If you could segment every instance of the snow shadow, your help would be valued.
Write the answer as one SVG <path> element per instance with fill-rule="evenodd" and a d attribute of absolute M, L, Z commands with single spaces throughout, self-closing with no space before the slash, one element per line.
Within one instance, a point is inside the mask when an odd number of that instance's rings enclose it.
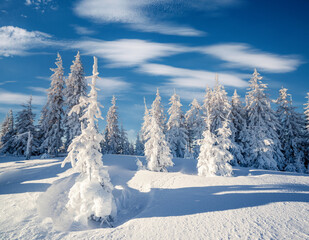
<path fill-rule="evenodd" d="M 12 194 L 30 192 L 44 192 L 51 185 L 48 183 L 23 183 L 29 181 L 45 179 L 54 177 L 72 167 L 68 164 L 63 168 L 61 168 L 61 162 L 55 164 L 48 162 L 45 164 L 40 163 L 29 166 L 21 167 L 1 173 L 0 176 L 0 194 Z"/>
<path fill-rule="evenodd" d="M 233 167 L 233 172 L 234 176 L 254 176 L 269 175 L 273 175 L 292 176 L 304 176 L 308 177 L 309 175 L 307 174 L 298 173 L 294 172 L 279 171 L 271 170 L 259 169 L 242 167 L 234 166 Z"/>
<path fill-rule="evenodd" d="M 135 217 L 139 218 L 164 217 L 175 216 L 180 216 L 211 212 L 229 210 L 259 206 L 277 202 L 309 202 L 309 194 L 301 192 L 277 192 L 286 190 L 293 191 L 309 191 L 309 186 L 304 185 L 300 185 L 286 184 L 288 185 L 265 186 L 243 185 L 197 187 L 173 189 L 152 189 L 151 192 L 145 194 L 151 194 L 151 201 L 146 209 L 137 216 Z"/>

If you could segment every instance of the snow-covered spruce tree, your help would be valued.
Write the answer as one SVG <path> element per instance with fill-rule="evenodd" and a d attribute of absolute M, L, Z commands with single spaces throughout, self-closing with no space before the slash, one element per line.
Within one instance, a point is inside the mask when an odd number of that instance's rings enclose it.
<path fill-rule="evenodd" d="M 204 98 L 202 108 L 204 118 L 205 117 L 208 117 L 206 116 L 211 110 L 211 105 L 212 93 L 213 93 L 212 89 L 207 86 L 206 89 Z"/>
<path fill-rule="evenodd" d="M 234 143 L 233 147 L 231 151 L 237 164 L 241 166 L 246 166 L 248 165 L 245 160 L 244 156 L 244 152 L 245 144 L 247 136 L 247 128 L 245 111 L 243 106 L 240 100 L 240 96 L 238 95 L 236 90 L 235 89 L 231 102 L 231 111 L 229 116 L 232 124 L 233 125 L 231 138 Z"/>
<path fill-rule="evenodd" d="M 84 71 L 79 52 L 78 52 L 73 63 L 70 68 L 71 72 L 65 82 L 66 86 L 64 93 L 65 100 L 64 105 L 66 106 L 65 119 L 64 117 L 65 135 L 66 139 L 65 146 L 66 150 L 73 138 L 81 133 L 81 126 L 80 119 L 83 111 L 81 110 L 78 116 L 74 111 L 70 116 L 69 113 L 73 107 L 78 104 L 81 96 L 86 96 L 86 92 L 87 86 L 86 81 L 84 75 Z M 85 125 L 85 120 L 84 123 Z"/>
<path fill-rule="evenodd" d="M 269 98 L 265 91 L 267 90 L 267 85 L 262 83 L 260 75 L 255 68 L 253 76 L 249 82 L 249 91 L 246 96 L 246 105 L 247 117 L 248 135 L 246 147 L 244 151 L 246 160 L 248 160 L 249 166 L 253 166 L 257 168 L 270 169 L 278 169 L 282 170 L 284 166 L 284 157 L 281 151 L 281 144 L 277 132 L 280 126 L 276 115 L 271 107 Z"/>
<path fill-rule="evenodd" d="M 119 142 L 120 150 L 120 154 L 130 155 L 131 149 L 129 148 L 131 148 L 130 144 L 131 145 L 128 139 L 127 134 L 123 127 L 123 125 L 121 125 L 120 132 L 120 144 Z"/>
<path fill-rule="evenodd" d="M 305 124 L 306 130 L 304 135 L 305 143 L 305 166 L 307 167 L 307 171 L 309 174 L 309 93 L 307 93 L 307 97 L 306 98 L 308 99 L 307 103 L 303 104 L 305 105 L 305 111 L 304 113 L 306 118 L 305 121 L 306 119 L 304 126 Z"/>
<path fill-rule="evenodd" d="M 176 92 L 175 92 L 170 99 L 170 107 L 168 110 L 169 115 L 170 115 L 169 119 L 167 123 L 167 130 L 166 134 L 169 145 L 173 156 L 183 158 L 188 145 L 188 135 L 187 130 L 185 126 L 185 121 L 181 108 L 182 104 L 180 103 L 180 99 Z"/>
<path fill-rule="evenodd" d="M 138 133 L 137 136 L 135 144 L 135 152 L 134 154 L 138 156 L 143 156 L 144 154 L 144 144 L 141 139 L 140 135 L 142 134 Z"/>
<path fill-rule="evenodd" d="M 297 172 L 305 172 L 305 167 L 304 138 L 305 131 L 304 124 L 304 120 L 301 115 L 295 111 L 295 107 L 292 106 L 292 99 L 291 95 L 287 93 L 287 89 L 282 87 L 279 91 L 279 98 L 275 101 L 278 105 L 277 111 L 276 113 L 281 127 L 278 131 L 279 136 L 282 146 L 282 151 L 284 155 L 285 159 L 285 166 L 284 170 L 288 171 Z"/>
<path fill-rule="evenodd" d="M 229 124 L 227 119 L 223 121 L 223 125 L 216 130 L 218 134 L 213 134 L 210 129 L 211 129 L 210 125 L 212 121 L 211 119 L 211 115 L 207 113 L 206 122 L 206 128 L 203 134 L 203 139 L 201 142 L 200 152 L 197 165 L 198 171 L 199 176 L 232 176 L 232 168 L 229 162 L 233 159 L 233 155 L 228 151 L 231 146 L 231 142 L 230 137 L 232 133 L 229 127 Z"/>
<path fill-rule="evenodd" d="M 16 125 L 16 133 L 13 144 L 14 146 L 14 155 L 16 155 L 20 156 L 25 155 L 29 159 L 32 154 L 32 152 L 34 153 L 38 153 L 38 142 L 36 137 L 37 135 L 36 131 L 36 127 L 34 125 L 35 118 L 35 114 L 32 111 L 32 98 L 31 96 L 29 100 L 26 105 L 22 105 L 24 109 L 17 113 L 16 122 L 15 127 Z"/>
<path fill-rule="evenodd" d="M 152 105 L 151 112 L 150 111 L 151 116 L 150 123 L 147 136 L 147 140 L 145 144 L 145 153 L 146 159 L 148 163 L 147 168 L 152 171 L 167 171 L 166 168 L 174 165 L 171 158 L 171 154 L 169 146 L 164 133 L 164 126 L 165 120 L 163 107 L 161 105 L 161 98 L 158 90 L 157 89 L 156 97 Z"/>
<path fill-rule="evenodd" d="M 203 139 L 202 138 L 202 135 L 205 127 L 205 123 L 202 116 L 201 107 L 196 99 L 193 99 L 193 100 L 190 105 L 190 109 L 186 112 L 185 117 L 185 124 L 187 129 L 188 135 L 188 149 L 190 154 L 195 158 L 197 158 L 199 154 L 199 140 Z"/>
<path fill-rule="evenodd" d="M 1 154 L 5 154 L 10 153 L 8 154 L 13 154 L 14 150 L 13 143 L 15 134 L 14 123 L 14 118 L 12 110 L 9 110 L 3 123 L 2 122 L 1 131 L 0 152 Z"/>
<path fill-rule="evenodd" d="M 111 100 L 112 106 L 109 108 L 106 119 L 107 123 L 104 133 L 105 138 L 103 144 L 104 148 L 103 152 L 110 154 L 120 154 L 121 152 L 121 133 L 119 127 L 118 120 L 118 116 L 116 104 L 116 99 L 114 95 Z"/>
<path fill-rule="evenodd" d="M 144 114 L 143 121 L 141 129 L 141 140 L 143 144 L 144 146 L 147 140 L 148 140 L 147 138 L 151 123 L 151 118 L 150 113 L 147 107 L 145 97 L 144 100 L 145 110 Z"/>
<path fill-rule="evenodd" d="M 80 174 L 69 193 L 69 200 L 66 206 L 67 206 L 68 212 L 74 216 L 74 220 L 87 225 L 88 220 L 100 221 L 102 225 L 107 222 L 108 226 L 115 216 L 116 212 L 116 207 L 112 191 L 113 187 L 110 181 L 110 178 L 107 169 L 103 166 L 102 155 L 100 151 L 100 144 L 103 138 L 96 128 L 96 123 L 99 119 L 103 119 L 101 115 L 100 107 L 102 107 L 97 100 L 97 95 L 96 80 L 98 79 L 97 62 L 96 56 L 94 58 L 92 81 L 89 85 L 91 88 L 90 93 L 86 96 L 81 96 L 81 98 L 78 105 L 74 106 L 69 114 L 76 112 L 78 115 L 82 109 L 83 113 L 81 120 L 86 120 L 86 126 L 81 122 L 81 135 L 76 136 L 73 140 L 68 149 L 68 155 L 62 163 L 62 168 L 67 162 L 71 162 L 73 168 Z"/>
<path fill-rule="evenodd" d="M 47 149 L 48 154 L 53 154 L 57 157 L 60 148 L 62 145 L 62 139 L 64 131 L 63 126 L 63 114 L 64 116 L 63 104 L 64 100 L 63 99 L 64 86 L 63 73 L 62 60 L 60 54 L 58 53 L 56 62 L 57 68 L 50 70 L 54 72 L 51 77 L 51 85 L 48 91 L 48 97 L 47 102 L 43 109 L 42 113 L 44 116 L 42 117 L 41 128 L 44 132 L 44 140 L 41 146 L 41 149 Z"/>

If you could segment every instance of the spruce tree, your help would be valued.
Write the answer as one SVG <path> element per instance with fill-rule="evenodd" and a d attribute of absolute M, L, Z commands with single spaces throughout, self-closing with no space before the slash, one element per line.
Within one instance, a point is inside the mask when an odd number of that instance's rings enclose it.
<path fill-rule="evenodd" d="M 87 86 L 86 81 L 84 75 L 84 71 L 79 52 L 78 52 L 73 63 L 70 68 L 71 72 L 65 82 L 66 85 L 64 97 L 66 98 L 64 104 L 66 108 L 64 121 L 66 142 L 65 143 L 66 150 L 73 138 L 81 133 L 81 128 L 80 119 L 84 110 L 82 109 L 77 113 L 73 112 L 70 116 L 69 113 L 73 107 L 78 104 L 81 96 L 86 96 L 86 92 Z M 86 124 L 85 120 L 83 124 Z"/>
<path fill-rule="evenodd" d="M 278 105 L 277 111 L 276 113 L 281 127 L 278 132 L 279 136 L 282 146 L 282 151 L 284 155 L 285 159 L 285 166 L 284 170 L 289 171 L 296 172 L 305 172 L 305 166 L 304 139 L 305 129 L 303 124 L 304 122 L 302 115 L 295 111 L 296 108 L 292 106 L 292 99 L 291 95 L 287 93 L 287 89 L 282 87 L 279 91 L 279 98 L 275 101 Z"/>
<path fill-rule="evenodd" d="M 1 131 L 0 152 L 1 154 L 5 154 L 10 153 L 8 154 L 13 154 L 14 150 L 13 144 L 14 140 L 15 132 L 14 124 L 14 120 L 13 111 L 11 110 L 9 110 L 3 123 L 2 122 Z"/>
<path fill-rule="evenodd" d="M 138 133 L 137 136 L 135 144 L 135 155 L 139 156 L 143 156 L 144 154 L 144 145 L 142 141 L 140 135 L 142 134 Z"/>
<path fill-rule="evenodd" d="M 78 105 L 74 106 L 69 114 L 76 112 L 78 115 L 82 108 L 82 120 L 86 120 L 87 124 L 81 123 L 81 134 L 74 138 L 68 149 L 68 155 L 62 163 L 62 167 L 68 162 L 70 162 L 74 170 L 80 173 L 69 193 L 67 206 L 68 210 L 74 214 L 74 220 L 87 225 L 89 219 L 101 222 L 101 224 L 107 223 L 109 226 L 116 213 L 116 206 L 114 198 L 112 194 L 113 187 L 110 181 L 109 173 L 103 165 L 102 156 L 100 145 L 103 137 L 98 131 L 96 127 L 96 123 L 100 118 L 103 119 L 101 115 L 100 107 L 102 107 L 97 100 L 97 88 L 95 87 L 98 76 L 97 65 L 97 59 L 94 57 L 92 81 L 90 85 L 91 89 L 88 96 L 81 96 L 80 100 Z"/>
<path fill-rule="evenodd" d="M 233 96 L 232 95 L 231 106 L 230 118 L 233 128 L 230 130 L 232 130 L 232 134 L 231 138 L 233 143 L 234 143 L 232 148 L 231 151 L 234 157 L 236 164 L 238 164 L 242 166 L 246 166 L 248 165 L 245 160 L 244 155 L 244 151 L 247 134 L 247 128 L 245 112 L 244 108 L 240 100 L 240 96 L 238 95 L 236 90 L 235 89 Z"/>
<path fill-rule="evenodd" d="M 34 125 L 35 118 L 35 114 L 32 111 L 32 98 L 31 96 L 29 100 L 26 105 L 22 105 L 24 109 L 17 113 L 16 122 L 16 133 L 13 144 L 14 146 L 14 154 L 20 156 L 25 155 L 29 159 L 32 154 L 32 152 L 37 154 L 38 150 L 38 144 L 37 137 L 36 128 Z"/>
<path fill-rule="evenodd" d="M 199 154 L 197 167 L 199 176 L 232 176 L 232 168 L 229 162 L 233 159 L 233 155 L 228 151 L 231 146 L 231 142 L 230 137 L 232 133 L 229 127 L 229 124 L 227 119 L 224 120 L 222 126 L 216 130 L 217 133 L 215 134 L 211 132 L 211 126 L 212 119 L 210 114 L 207 114 L 206 121 L 206 128 L 203 134 L 203 140 L 201 141 L 200 154 Z"/>
<path fill-rule="evenodd" d="M 104 134 L 105 137 L 104 142 L 104 152 L 110 154 L 120 154 L 121 152 L 121 133 L 119 127 L 118 120 L 118 116 L 116 104 L 116 99 L 114 95 L 111 100 L 112 106 L 109 108 L 106 119 L 107 123 Z"/>
<path fill-rule="evenodd" d="M 147 136 L 147 140 L 145 144 L 145 153 L 146 159 L 148 163 L 147 168 L 152 171 L 167 171 L 166 168 L 174 165 L 172 161 L 171 156 L 170 149 L 164 133 L 164 127 L 165 119 L 164 112 L 163 108 L 161 104 L 161 98 L 158 90 L 157 89 L 156 97 L 152 105 L 151 112 L 151 119 L 149 127 Z"/>
<path fill-rule="evenodd" d="M 185 124 L 187 129 L 188 135 L 188 149 L 190 154 L 195 158 L 197 158 L 199 154 L 199 142 L 202 138 L 203 131 L 205 126 L 202 115 L 202 109 L 197 100 L 195 99 L 194 98 L 190 105 L 190 109 L 186 112 L 185 117 Z"/>
<path fill-rule="evenodd" d="M 168 142 L 173 156 L 183 158 L 185 154 L 188 144 L 188 134 L 185 125 L 184 117 L 182 112 L 181 109 L 182 104 L 180 102 L 180 98 L 175 92 L 170 99 L 170 107 L 168 110 L 169 115 L 170 115 L 169 119 L 167 123 L 167 131 L 166 133 Z"/>
<path fill-rule="evenodd" d="M 144 100 L 145 110 L 144 114 L 143 121 L 141 129 L 141 141 L 144 146 L 143 148 L 145 149 L 145 144 L 148 139 L 149 138 L 147 138 L 150 127 L 151 122 L 151 118 L 150 113 L 147 107 L 145 97 Z"/>
<path fill-rule="evenodd" d="M 249 165 L 259 168 L 270 169 L 278 169 L 282 170 L 284 166 L 284 157 L 281 151 L 281 146 L 277 131 L 280 126 L 277 118 L 271 107 L 269 98 L 266 92 L 267 88 L 266 84 L 262 83 L 262 78 L 255 68 L 253 76 L 249 82 L 249 91 L 246 96 L 247 126 L 248 124 L 248 137 L 245 151 L 247 160 L 249 161 Z"/>
<path fill-rule="evenodd" d="M 57 68 L 50 70 L 54 72 L 51 77 L 51 85 L 48 91 L 48 99 L 46 104 L 43 109 L 43 116 L 41 124 L 41 127 L 44 132 L 44 140 L 41 146 L 42 149 L 47 149 L 48 154 L 53 154 L 58 157 L 59 150 L 62 146 L 62 139 L 64 131 L 63 126 L 63 117 L 64 113 L 63 106 L 64 99 L 63 98 L 64 86 L 63 73 L 62 60 L 60 54 L 58 53 L 56 62 Z"/>

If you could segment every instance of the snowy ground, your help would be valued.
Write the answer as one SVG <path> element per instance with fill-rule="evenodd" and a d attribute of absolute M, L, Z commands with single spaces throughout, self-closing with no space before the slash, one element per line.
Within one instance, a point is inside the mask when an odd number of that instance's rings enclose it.
<path fill-rule="evenodd" d="M 63 170 L 60 166 L 62 159 L 42 159 L 26 160 L 7 157 L 0 158 L 0 239 L 178 239 L 309 239 L 309 176 L 298 174 L 242 168 L 234 168 L 235 177 L 215 177 L 205 178 L 196 176 L 196 161 L 185 159 L 174 159 L 175 167 L 171 168 L 169 173 L 159 173 L 142 170 L 138 171 L 135 162 L 136 157 L 126 156 L 105 155 L 104 162 L 109 169 L 119 212 L 113 228 L 103 228 L 85 229 L 77 225 L 72 224 L 63 213 L 63 208 L 67 195 L 67 191 L 74 181 L 75 175 L 68 164 Z"/>

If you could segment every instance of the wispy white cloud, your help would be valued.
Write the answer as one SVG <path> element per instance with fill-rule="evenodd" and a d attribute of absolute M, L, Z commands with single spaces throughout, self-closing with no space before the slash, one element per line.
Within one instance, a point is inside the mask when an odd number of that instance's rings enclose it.
<path fill-rule="evenodd" d="M 56 43 L 52 41 L 50 35 L 42 32 L 36 31 L 28 31 L 24 29 L 18 27 L 10 26 L 4 26 L 0 28 L 0 56 L 3 56 L 24 55 L 28 54 L 30 49 L 34 49 L 40 47 L 55 45 Z"/>
<path fill-rule="evenodd" d="M 257 68 L 269 72 L 277 73 L 294 71 L 302 62 L 298 56 L 290 55 L 281 55 L 265 52 L 255 49 L 248 44 L 236 43 L 229 43 L 225 44 L 221 44 L 203 47 L 197 48 L 197 50 L 203 53 L 211 55 L 227 63 L 226 66 L 232 67 Z"/>
<path fill-rule="evenodd" d="M 75 8 L 75 12 L 80 16 L 92 19 L 98 22 L 120 23 L 124 23 L 131 28 L 146 32 L 155 32 L 163 34 L 171 35 L 190 36 L 200 36 L 204 34 L 203 32 L 188 26 L 181 26 L 169 23 L 164 23 L 157 19 L 154 20 L 153 17 L 150 17 L 147 10 L 154 8 L 159 4 L 171 4 L 171 1 L 167 0 L 116 0 L 103 0 L 105 1 L 97 0 L 82 0 L 78 2 Z"/>
<path fill-rule="evenodd" d="M 91 35 L 95 34 L 95 31 L 90 29 L 86 27 L 76 25 L 72 25 L 72 26 L 76 32 L 77 34 L 82 35 Z"/>
<path fill-rule="evenodd" d="M 4 82 L 0 82 L 0 86 L 10 83 L 15 83 L 17 81 L 2 81 Z"/>
<path fill-rule="evenodd" d="M 31 95 L 26 94 L 22 93 L 13 92 L 7 91 L 3 89 L 0 89 L 0 103 L 5 104 L 22 104 L 26 103 L 29 99 Z M 32 95 L 32 103 L 35 105 L 43 105 L 45 102 L 46 98 L 47 97 L 43 96 Z"/>
<path fill-rule="evenodd" d="M 27 88 L 33 91 L 42 93 L 46 94 L 48 89 L 40 87 L 29 87 Z"/>
<path fill-rule="evenodd" d="M 173 67 L 168 65 L 158 64 L 144 64 L 137 70 L 147 74 L 158 76 L 164 76 L 168 77 L 169 82 L 167 84 L 172 87 L 204 89 L 208 86 L 213 86 L 215 82 L 215 72 L 208 71 L 202 70 L 194 70 L 182 68 Z M 222 84 L 226 86 L 241 87 L 247 87 L 247 82 L 243 80 L 239 77 L 234 75 L 219 72 L 219 80 Z"/>
<path fill-rule="evenodd" d="M 119 77 L 112 77 L 108 78 L 104 77 L 98 79 L 96 85 L 100 90 L 99 93 L 101 93 L 106 96 L 109 96 L 114 94 L 119 93 L 125 90 L 126 91 L 130 90 L 131 84 L 125 81 Z M 89 81 L 91 81 L 90 78 Z"/>
<path fill-rule="evenodd" d="M 50 76 L 37 76 L 34 78 L 42 80 L 50 81 Z"/>
<path fill-rule="evenodd" d="M 83 53 L 89 55 L 95 55 L 99 57 L 104 58 L 110 61 L 112 66 L 135 66 L 146 62 L 152 60 L 184 52 L 189 50 L 186 47 L 175 44 L 168 44 L 153 42 L 137 39 L 123 39 L 112 41 L 106 41 L 93 39 L 76 42 L 72 47 L 82 50 Z"/>

